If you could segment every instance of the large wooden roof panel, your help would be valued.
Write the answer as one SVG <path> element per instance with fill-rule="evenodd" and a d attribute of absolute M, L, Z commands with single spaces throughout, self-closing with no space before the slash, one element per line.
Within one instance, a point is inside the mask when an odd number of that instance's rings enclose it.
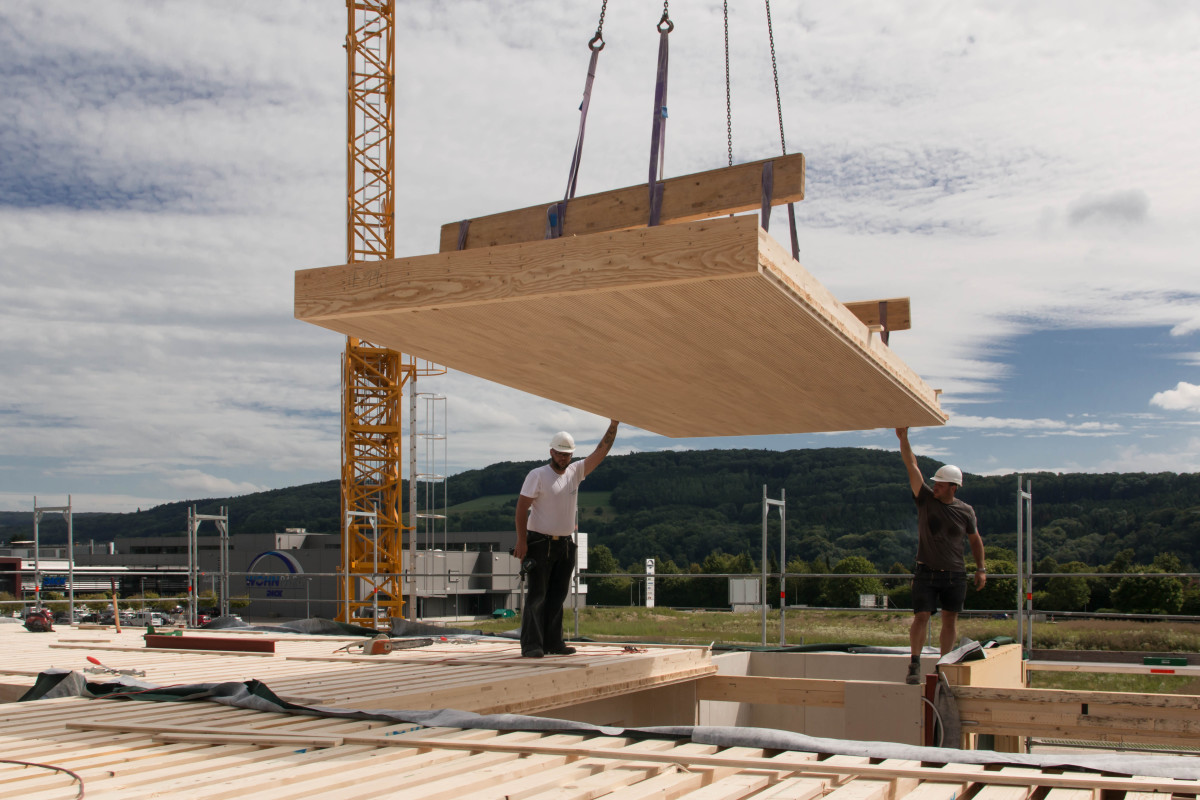
<path fill-rule="evenodd" d="M 296 318 L 669 437 L 771 434 L 937 425 L 945 421 L 934 392 L 856 316 L 785 252 L 750 215 L 505 245 L 415 257 L 299 271 L 296 276 Z"/>

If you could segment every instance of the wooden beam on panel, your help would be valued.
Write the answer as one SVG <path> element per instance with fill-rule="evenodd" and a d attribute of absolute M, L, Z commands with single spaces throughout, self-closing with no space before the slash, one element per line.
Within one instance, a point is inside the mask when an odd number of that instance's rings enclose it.
<path fill-rule="evenodd" d="M 972 733 L 1077 739 L 1090 741 L 1186 744 L 1200 744 L 1200 696 L 1069 691 L 1048 689 L 1022 689 L 955 686 L 953 691 L 963 723 L 971 726 Z"/>
<path fill-rule="evenodd" d="M 845 303 L 846 308 L 866 325 L 883 325 L 888 331 L 909 330 L 911 327 L 910 298 L 892 298 L 883 300 L 858 301 Z M 886 320 L 886 325 L 880 308 L 881 304 L 885 306 Z"/>
<path fill-rule="evenodd" d="M 295 283 L 295 315 L 299 319 L 649 431 L 672 437 L 749 435 L 942 425 L 946 419 L 933 390 L 750 217 L 742 216 L 299 271 Z"/>
<path fill-rule="evenodd" d="M 804 197 L 805 163 L 803 154 L 793 154 L 664 180 L 661 219 L 662 224 L 686 222 L 760 209 L 762 204 L 762 174 L 764 163 L 773 162 L 772 206 L 801 201 Z M 649 221 L 649 184 L 644 184 L 567 200 L 562 236 L 572 236 L 644 227 Z M 469 221 L 469 228 L 463 249 L 469 249 L 545 239 L 548 207 L 555 203 L 546 204 L 474 218 Z M 457 250 L 461 222 L 442 225 L 439 250 L 444 252 Z"/>
<path fill-rule="evenodd" d="M 698 700 L 733 702 L 756 704 L 772 704 L 838 708 L 843 707 L 846 690 L 846 682 L 835 680 L 729 675 L 716 674 L 696 681 Z"/>

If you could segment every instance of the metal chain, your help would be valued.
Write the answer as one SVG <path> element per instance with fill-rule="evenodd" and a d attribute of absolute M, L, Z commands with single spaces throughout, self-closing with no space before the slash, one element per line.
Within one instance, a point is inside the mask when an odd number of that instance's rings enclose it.
<path fill-rule="evenodd" d="M 724 0 L 723 6 L 724 14 L 724 39 L 725 61 L 725 77 L 726 99 L 728 165 L 733 166 L 732 147 L 731 104 L 730 71 L 729 33 L 728 0 Z"/>
<path fill-rule="evenodd" d="M 770 7 L 770 0 L 765 1 L 772 66 L 779 127 L 780 132 L 782 153 L 786 155 L 787 153 L 779 85 L 778 73 Z"/>
<path fill-rule="evenodd" d="M 594 36 L 589 42 L 589 48 L 595 50 L 602 50 L 605 44 L 602 33 L 602 30 L 605 18 L 607 4 L 607 0 L 602 0 L 602 6 L 597 29 Z"/>
<path fill-rule="evenodd" d="M 673 22 L 669 19 L 668 0 L 664 0 L 663 13 L 658 24 L 658 29 L 660 33 L 670 33 L 674 27 Z"/>

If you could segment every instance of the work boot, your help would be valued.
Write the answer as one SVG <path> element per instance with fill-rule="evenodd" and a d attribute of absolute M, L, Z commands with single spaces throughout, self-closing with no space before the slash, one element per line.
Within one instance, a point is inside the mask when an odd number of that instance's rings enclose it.
<path fill-rule="evenodd" d="M 571 655 L 575 653 L 577 649 L 564 645 L 561 648 L 547 651 L 547 655 Z"/>
<path fill-rule="evenodd" d="M 543 650 L 539 648 L 535 648 L 522 652 L 522 656 L 526 658 L 542 658 L 544 655 Z"/>
<path fill-rule="evenodd" d="M 916 685 L 921 682 L 920 667 L 919 662 L 910 662 L 905 680 L 906 684 L 912 685 Z"/>

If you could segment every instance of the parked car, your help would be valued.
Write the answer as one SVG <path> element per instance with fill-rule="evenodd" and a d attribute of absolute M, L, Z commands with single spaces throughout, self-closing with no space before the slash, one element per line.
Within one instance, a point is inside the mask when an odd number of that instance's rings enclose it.
<path fill-rule="evenodd" d="M 210 615 L 202 613 L 197 614 L 197 618 L 196 622 L 197 626 L 203 626 L 207 624 L 211 621 Z"/>

